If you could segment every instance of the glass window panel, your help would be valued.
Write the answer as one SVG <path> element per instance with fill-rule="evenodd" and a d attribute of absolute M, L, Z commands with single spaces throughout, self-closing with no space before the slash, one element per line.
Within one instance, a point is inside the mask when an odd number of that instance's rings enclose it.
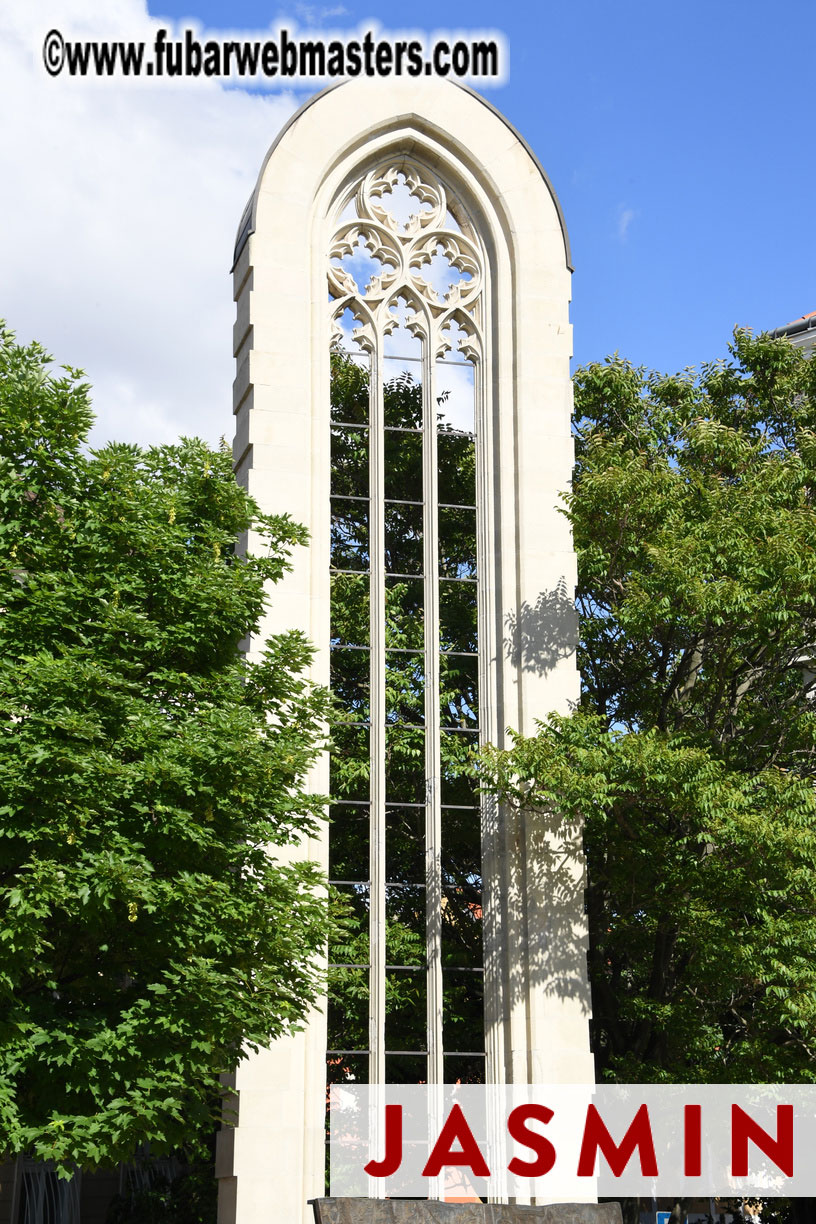
<path fill-rule="evenodd" d="M 386 718 L 388 722 L 399 722 L 422 726 L 424 722 L 424 656 L 419 653 L 411 653 L 399 651 L 386 651 Z"/>
<path fill-rule="evenodd" d="M 443 969 L 443 1044 L 445 1050 L 452 1053 L 461 1052 L 468 1053 L 484 1051 L 483 976 L 480 972 Z"/>
<path fill-rule="evenodd" d="M 385 1062 L 386 1084 L 413 1084 L 427 1082 L 427 1057 L 413 1054 L 386 1054 Z"/>
<path fill-rule="evenodd" d="M 344 1051 L 340 1053 L 329 1050 L 327 1057 L 327 1083 L 331 1085 L 350 1083 L 364 1084 L 368 1083 L 368 1053 L 350 1054 Z"/>
<path fill-rule="evenodd" d="M 485 1056 L 477 1054 L 468 1056 L 459 1054 L 451 1055 L 446 1054 L 443 1058 L 444 1080 L 445 1084 L 482 1084 L 486 1082 L 485 1073 Z"/>
<path fill-rule="evenodd" d="M 365 968 L 369 962 L 369 908 L 370 890 L 368 884 L 338 884 L 331 887 L 333 917 L 338 919 L 330 934 L 328 953 L 329 963 L 334 966 L 350 965 Z M 332 1048 L 356 1048 L 347 1044 L 338 1044 L 332 1040 Z"/>
<path fill-rule="evenodd" d="M 448 731 L 441 734 L 441 801 L 443 806 L 453 805 L 473 807 L 478 805 L 478 779 L 469 772 L 473 766 L 475 752 L 478 748 L 478 732 L 458 732 Z"/>
<path fill-rule="evenodd" d="M 439 575 L 454 578 L 476 578 L 476 511 L 460 508 L 440 507 L 439 512 Z"/>
<path fill-rule="evenodd" d="M 367 1050 L 369 1037 L 369 972 L 367 966 L 351 968 L 331 966 L 328 975 L 327 1032 L 328 1049 Z"/>
<path fill-rule="evenodd" d="M 437 404 L 437 414 L 440 430 L 447 429 L 470 433 L 474 433 L 475 377 L 475 369 L 472 363 L 461 359 L 461 354 L 454 350 L 448 354 L 445 360 L 439 361 L 435 365 Z"/>
<path fill-rule="evenodd" d="M 386 810 L 386 878 L 390 882 L 425 884 L 425 807 L 389 806 Z"/>
<path fill-rule="evenodd" d="M 369 732 L 367 727 L 337 724 L 331 728 L 332 746 L 330 758 L 330 792 L 333 799 L 358 800 L 366 803 L 369 798 Z"/>
<path fill-rule="evenodd" d="M 331 371 L 331 418 L 333 422 L 369 424 L 369 373 L 367 356 L 351 353 L 335 348 L 330 353 Z M 349 348 L 350 333 L 344 337 L 344 347 Z M 352 312 L 346 310 L 341 325 Z M 351 324 L 355 327 L 360 326 L 352 317 Z"/>
<path fill-rule="evenodd" d="M 425 799 L 424 729 L 420 727 L 395 725 L 387 725 L 386 730 L 386 797 L 388 802 L 423 803 Z"/>
<path fill-rule="evenodd" d="M 472 506 L 476 504 L 475 483 L 475 443 L 472 435 L 450 431 L 440 430 L 437 437 L 438 459 L 438 495 L 440 504 L 461 505 Z"/>
<path fill-rule="evenodd" d="M 386 888 L 386 962 L 392 966 L 424 966 L 426 962 L 425 932 L 426 928 L 426 893 L 424 885 L 389 884 Z"/>
<path fill-rule="evenodd" d="M 397 1051 L 427 1051 L 426 1010 L 426 974 L 424 969 L 407 969 L 387 968 L 386 973 L 386 1004 L 385 1037 L 386 1049 Z"/>
<path fill-rule="evenodd" d="M 368 450 L 369 432 L 367 428 L 349 428 L 333 425 L 331 429 L 331 494 L 365 498 L 369 496 L 369 455 Z"/>
<path fill-rule="evenodd" d="M 441 829 L 442 833 L 441 854 L 443 884 L 451 886 L 471 885 L 481 888 L 481 829 L 480 810 L 476 808 L 443 808 L 441 814 Z"/>
<path fill-rule="evenodd" d="M 423 574 L 423 506 L 413 504 L 398 504 L 386 502 L 384 509 L 385 519 L 385 568 L 387 572 L 400 574 L 419 575 Z"/>
<path fill-rule="evenodd" d="M 370 814 L 368 805 L 336 804 L 330 807 L 329 849 L 329 879 L 343 881 L 368 881 L 370 868 Z"/>
<path fill-rule="evenodd" d="M 331 578 L 331 619 L 330 636 L 332 645 L 368 646 L 370 641 L 369 592 L 369 575 L 334 574 Z"/>
<path fill-rule="evenodd" d="M 385 497 L 398 500 L 421 502 L 423 497 L 422 464 L 422 434 L 404 432 L 393 429 L 386 429 L 384 433 Z"/>
<path fill-rule="evenodd" d="M 457 582 L 441 580 L 439 584 L 440 616 L 440 649 L 445 650 L 472 652 L 477 651 L 477 588 L 475 583 Z"/>
<path fill-rule="evenodd" d="M 331 504 L 331 565 L 337 569 L 359 571 L 369 570 L 368 503 L 333 498 Z"/>
<path fill-rule="evenodd" d="M 472 656 L 444 655 L 440 657 L 440 717 L 442 726 L 474 730 L 478 728 L 478 659 Z"/>
<path fill-rule="evenodd" d="M 395 648 L 421 650 L 424 648 L 424 584 L 422 579 L 404 579 L 386 578 L 385 644 L 387 648 Z"/>
<path fill-rule="evenodd" d="M 330 688 L 347 713 L 354 722 L 366 722 L 369 718 L 370 650 L 337 646 L 330 651 Z"/>
<path fill-rule="evenodd" d="M 442 965 L 451 968 L 481 968 L 483 963 L 482 944 L 482 906 L 481 887 L 470 884 L 465 884 L 457 888 L 444 888 L 442 904 Z"/>
<path fill-rule="evenodd" d="M 423 394 L 421 380 L 421 362 L 386 357 L 382 363 L 384 407 L 384 425 L 389 428 L 421 430 L 423 425 Z"/>

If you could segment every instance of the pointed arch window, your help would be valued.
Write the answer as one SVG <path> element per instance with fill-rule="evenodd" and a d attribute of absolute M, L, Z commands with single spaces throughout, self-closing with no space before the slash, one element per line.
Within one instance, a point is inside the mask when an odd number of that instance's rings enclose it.
<path fill-rule="evenodd" d="M 331 756 L 330 876 L 351 914 L 346 932 L 331 949 L 328 1074 L 329 1082 L 481 1082 L 484 1078 L 481 840 L 480 807 L 470 759 L 479 741 L 479 674 L 480 571 L 478 554 L 477 460 L 484 399 L 485 261 L 481 242 L 461 204 L 426 166 L 400 158 L 378 165 L 354 183 L 340 200 L 327 271 L 332 328 L 331 625 L 331 684 L 342 709 Z"/>

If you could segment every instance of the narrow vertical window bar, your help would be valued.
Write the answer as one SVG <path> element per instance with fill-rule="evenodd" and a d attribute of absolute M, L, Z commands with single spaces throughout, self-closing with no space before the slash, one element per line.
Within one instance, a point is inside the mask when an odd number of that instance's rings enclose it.
<path fill-rule="evenodd" d="M 425 618 L 424 646 L 425 668 L 426 883 L 427 1019 L 428 1061 L 428 1084 L 444 1083 L 442 1027 L 443 1007 L 443 989 L 441 956 L 442 934 L 441 844 L 441 761 L 440 728 L 438 472 L 437 419 L 435 358 L 437 338 L 433 329 L 424 346 L 424 365 L 423 442 Z"/>
<path fill-rule="evenodd" d="M 385 738 L 386 705 L 385 690 L 385 521 L 384 494 L 384 397 L 382 381 L 382 336 L 379 331 L 371 357 L 370 414 L 370 512 L 370 703 L 370 931 L 369 1077 L 371 1085 L 385 1083 L 386 941 L 385 774 L 386 749 Z"/>

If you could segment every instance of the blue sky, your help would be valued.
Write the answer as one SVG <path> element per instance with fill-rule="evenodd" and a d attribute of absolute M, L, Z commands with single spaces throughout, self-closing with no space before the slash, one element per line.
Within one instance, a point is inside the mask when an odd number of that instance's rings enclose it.
<path fill-rule="evenodd" d="M 570 234 L 574 267 L 572 316 L 577 363 L 618 351 L 637 363 L 671 371 L 723 355 L 734 324 L 769 329 L 816 308 L 816 237 L 812 220 L 816 175 L 812 143 L 813 34 L 804 10 L 784 9 L 776 17 L 764 2 L 652 3 L 487 4 L 479 0 L 456 10 L 456 29 L 501 29 L 509 44 L 510 68 L 507 83 L 484 92 L 532 145 L 560 197 Z M 79 85 L 36 72 L 37 49 L 50 25 L 91 37 L 137 37 L 158 18 L 191 19 L 205 29 L 263 31 L 282 21 L 301 30 L 353 30 L 372 20 L 386 32 L 451 28 L 439 14 L 451 10 L 419 0 L 409 6 L 346 0 L 328 7 L 264 5 L 251 0 L 111 0 L 102 9 L 90 0 L 39 0 L 35 15 L 25 0 L 7 0 L 0 23 L 0 103 L 19 117 L 0 134 L 0 154 L 12 185 L 0 212 L 0 283 L 6 286 L 1 310 L 25 339 L 36 334 L 63 360 L 85 365 L 96 386 L 102 433 L 142 441 L 166 441 L 178 431 L 229 434 L 231 288 L 227 271 L 234 230 L 266 148 L 291 110 L 312 91 L 270 93 L 189 82 L 171 89 Z"/>

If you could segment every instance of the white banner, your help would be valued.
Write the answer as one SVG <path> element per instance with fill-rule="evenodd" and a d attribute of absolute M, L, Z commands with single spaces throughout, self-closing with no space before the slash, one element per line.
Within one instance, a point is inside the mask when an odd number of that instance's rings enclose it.
<path fill-rule="evenodd" d="M 372 1087 L 351 1084 L 332 1087 L 330 1102 L 330 1168 L 332 1197 L 512 1198 L 518 1201 L 592 1201 L 598 1196 L 675 1196 L 684 1197 L 816 1196 L 816 1086 L 718 1085 L 538 1085 L 503 1087 L 476 1085 L 392 1085 Z"/>

